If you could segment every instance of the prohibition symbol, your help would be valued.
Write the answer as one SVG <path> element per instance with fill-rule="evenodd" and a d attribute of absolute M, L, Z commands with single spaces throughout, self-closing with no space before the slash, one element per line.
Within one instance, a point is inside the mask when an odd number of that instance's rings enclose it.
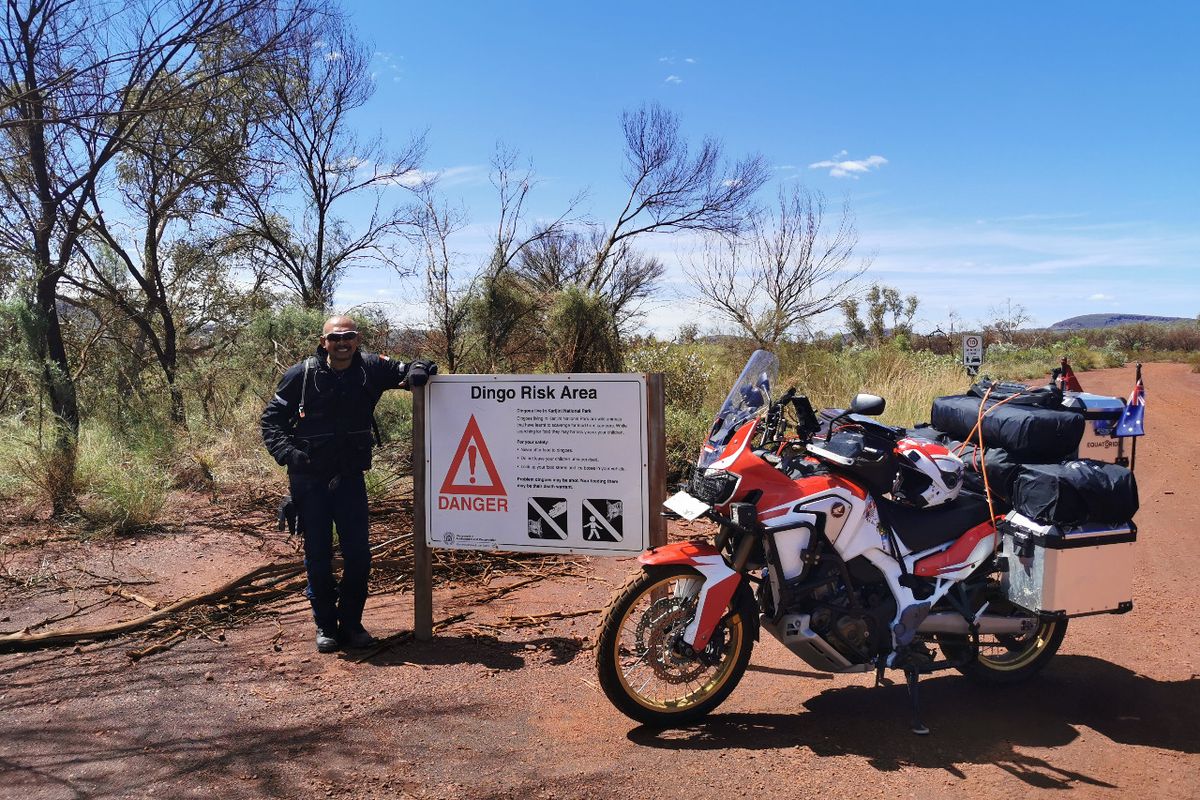
<path fill-rule="evenodd" d="M 474 415 L 472 415 L 467 424 L 440 490 L 440 494 L 506 496 L 506 492 Z M 486 473 L 486 478 L 480 474 L 480 466 Z"/>
<path fill-rule="evenodd" d="M 530 497 L 527 519 L 527 532 L 529 538 L 538 539 L 552 539 L 565 540 L 567 536 L 567 500 L 563 498 Z"/>
<path fill-rule="evenodd" d="M 623 504 L 621 500 L 585 499 L 582 504 L 583 537 L 585 541 L 600 541 L 619 542 L 623 540 Z"/>

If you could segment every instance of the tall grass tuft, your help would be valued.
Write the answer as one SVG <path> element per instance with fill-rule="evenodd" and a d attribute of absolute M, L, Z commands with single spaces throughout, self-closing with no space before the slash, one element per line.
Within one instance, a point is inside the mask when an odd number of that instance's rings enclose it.
<path fill-rule="evenodd" d="M 171 481 L 169 471 L 146 452 L 135 450 L 105 427 L 94 425 L 83 429 L 79 442 L 76 479 L 81 490 L 80 507 L 83 514 L 94 526 L 120 534 L 134 533 L 152 527 L 158 523 L 167 499 Z"/>
<path fill-rule="evenodd" d="M 952 356 L 939 356 L 927 351 L 911 351 L 889 346 L 869 349 L 849 348 L 838 353 L 812 348 L 802 351 L 795 362 L 782 364 L 782 378 L 785 385 L 796 385 L 800 393 L 808 395 L 814 407 L 846 407 L 856 393 L 865 392 L 884 397 L 887 403 L 885 412 L 880 419 L 887 424 L 908 426 L 929 420 L 932 399 L 936 396 L 961 393 L 971 381 Z"/>

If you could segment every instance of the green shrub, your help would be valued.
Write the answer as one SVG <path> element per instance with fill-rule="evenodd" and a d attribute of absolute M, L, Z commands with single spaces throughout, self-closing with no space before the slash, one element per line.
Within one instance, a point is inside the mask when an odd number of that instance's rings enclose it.
<path fill-rule="evenodd" d="M 679 480 L 687 466 L 695 463 L 713 420 L 716 412 L 690 411 L 668 405 L 665 412 L 667 479 L 669 484 Z"/>
<path fill-rule="evenodd" d="M 665 405 L 694 414 L 706 407 L 713 385 L 717 367 L 706 359 L 702 347 L 694 345 L 673 345 L 669 343 L 650 341 L 626 356 L 626 371 L 641 373 L 664 373 Z M 729 387 L 722 385 L 720 389 L 722 393 Z"/>
<path fill-rule="evenodd" d="M 106 428 L 99 426 L 90 426 L 81 433 L 77 457 L 76 478 L 80 493 L 79 500 L 82 513 L 93 524 L 117 533 L 131 533 L 156 525 L 165 505 L 170 485 L 170 474 L 163 464 L 143 452 L 136 451 Z"/>

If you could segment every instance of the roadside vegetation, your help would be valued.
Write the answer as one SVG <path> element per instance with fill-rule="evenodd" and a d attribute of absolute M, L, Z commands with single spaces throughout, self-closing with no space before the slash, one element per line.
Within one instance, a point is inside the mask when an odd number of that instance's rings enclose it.
<path fill-rule="evenodd" d="M 138 369 L 123 351 L 130 342 L 119 337 L 93 345 L 111 351 L 97 354 L 80 386 L 89 412 L 81 422 L 74 472 L 69 475 L 56 459 L 46 402 L 38 396 L 34 365 L 14 347 L 5 351 L 0 368 L 9 377 L 0 417 L 0 499 L 25 519 L 44 519 L 50 512 L 53 495 L 68 480 L 77 505 L 62 520 L 82 535 L 105 533 L 132 534 L 153 528 L 168 507 L 172 490 L 211 494 L 248 493 L 268 497 L 285 492 L 283 471 L 267 456 L 258 436 L 258 418 L 282 369 L 303 357 L 313 346 L 324 312 L 290 306 L 260 311 L 222 346 L 222 358 L 200 356 L 178 375 L 188 426 L 171 423 L 170 393 L 151 368 Z M 930 337 L 896 335 L 877 343 L 855 343 L 840 337 L 777 344 L 784 385 L 796 385 L 818 407 L 842 407 L 860 390 L 887 398 L 886 423 L 906 425 L 927 420 L 932 397 L 964 391 L 970 381 L 949 347 L 928 347 Z M 692 461 L 731 382 L 758 343 L 743 337 L 711 336 L 684 342 L 635 335 L 621 348 L 621 369 L 633 372 L 661 372 L 665 375 L 668 464 L 673 477 Z M 1200 331 L 1183 328 L 1109 329 L 1092 344 L 1085 335 L 1026 337 L 1024 343 L 990 344 L 982 372 L 993 377 L 1039 381 L 1066 356 L 1077 371 L 1118 366 L 1135 359 L 1193 360 L 1200 349 Z M 367 483 L 375 501 L 408 491 L 411 468 L 412 401 L 406 392 L 387 392 L 376 413 L 383 441 Z M 400 355 L 424 352 L 423 331 L 393 329 L 384 318 L 359 317 L 371 348 Z M 558 365 L 550 358 L 515 365 L 522 371 L 555 371 Z M 1 323 L 13 334 L 12 306 Z M 1138 349 L 1118 350 L 1117 342 L 1141 343 Z M 481 365 L 467 361 L 463 371 L 478 371 Z"/>

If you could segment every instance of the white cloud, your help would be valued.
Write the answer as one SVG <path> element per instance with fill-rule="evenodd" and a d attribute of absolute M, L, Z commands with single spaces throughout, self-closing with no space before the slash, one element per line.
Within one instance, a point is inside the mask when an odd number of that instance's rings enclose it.
<path fill-rule="evenodd" d="M 694 58 L 689 57 L 684 59 L 684 62 L 690 64 L 694 64 L 698 61 Z"/>
<path fill-rule="evenodd" d="M 1113 299 L 1112 296 L 1101 293 L 1091 294 L 1088 299 L 1094 301 L 1104 301 Z"/>
<path fill-rule="evenodd" d="M 889 163 L 885 157 L 877 155 L 872 155 L 863 160 L 837 160 L 848 154 L 844 149 L 832 159 L 813 163 L 809 165 L 809 169 L 829 169 L 831 177 L 852 177 L 856 179 L 862 174 L 869 172 Z"/>
<path fill-rule="evenodd" d="M 658 59 L 660 63 L 674 64 L 674 58 L 667 56 L 663 56 Z"/>
<path fill-rule="evenodd" d="M 391 182 L 399 185 L 411 188 L 431 180 L 435 180 L 443 187 L 477 183 L 486 179 L 487 172 L 483 167 L 475 165 L 462 165 L 438 170 L 427 170 L 413 169 Z"/>
<path fill-rule="evenodd" d="M 676 75 L 669 75 L 665 80 L 666 83 L 671 84 L 679 84 L 683 83 L 683 79 Z"/>

